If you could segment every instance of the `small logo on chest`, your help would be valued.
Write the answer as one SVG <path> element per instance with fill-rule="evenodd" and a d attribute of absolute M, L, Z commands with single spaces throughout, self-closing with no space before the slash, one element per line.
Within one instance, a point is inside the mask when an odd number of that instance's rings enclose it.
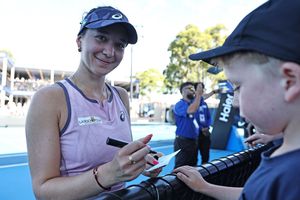
<path fill-rule="evenodd" d="M 121 121 L 125 121 L 125 113 L 126 112 L 122 111 L 120 113 L 120 119 Z"/>
<path fill-rule="evenodd" d="M 89 116 L 87 117 L 78 117 L 78 124 L 81 126 L 95 124 L 101 124 L 102 122 L 101 118 L 96 116 Z"/>

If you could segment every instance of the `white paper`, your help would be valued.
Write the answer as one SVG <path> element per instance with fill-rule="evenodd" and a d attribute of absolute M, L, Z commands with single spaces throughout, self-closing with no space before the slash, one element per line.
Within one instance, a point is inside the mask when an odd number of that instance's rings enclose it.
<path fill-rule="evenodd" d="M 167 165 L 168 165 L 171 160 L 181 149 L 177 150 L 177 151 L 167 155 L 160 157 L 158 160 L 159 163 L 156 165 L 146 170 L 144 170 L 148 172 L 158 168 L 163 167 Z"/>

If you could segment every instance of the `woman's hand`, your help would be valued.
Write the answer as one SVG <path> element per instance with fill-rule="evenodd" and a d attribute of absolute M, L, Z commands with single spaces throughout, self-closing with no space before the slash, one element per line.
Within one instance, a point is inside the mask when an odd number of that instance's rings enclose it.
<path fill-rule="evenodd" d="M 152 154 L 148 154 L 146 157 L 147 162 L 146 169 L 148 169 L 159 163 L 158 160 L 158 158 L 163 156 L 163 154 L 159 152 L 158 153 L 154 155 Z M 143 174 L 144 176 L 153 177 L 157 177 L 161 172 L 163 167 L 159 167 L 161 168 L 158 168 L 154 170 L 147 172 L 149 171 L 144 171 Z"/>
<path fill-rule="evenodd" d="M 127 181 L 133 180 L 143 172 L 146 168 L 147 161 L 146 158 L 149 153 L 150 147 L 146 144 L 152 139 L 152 134 L 138 140 L 132 142 L 120 149 L 111 162 L 109 162 L 99 167 L 99 172 L 100 170 L 99 176 L 105 186 L 110 186 L 117 183 Z"/>
<path fill-rule="evenodd" d="M 187 166 L 183 166 L 173 170 L 174 174 L 175 172 L 178 179 L 179 179 L 187 185 L 188 187 L 197 192 L 201 192 L 205 190 L 209 187 L 209 183 L 205 181 L 199 172 L 195 167 Z"/>

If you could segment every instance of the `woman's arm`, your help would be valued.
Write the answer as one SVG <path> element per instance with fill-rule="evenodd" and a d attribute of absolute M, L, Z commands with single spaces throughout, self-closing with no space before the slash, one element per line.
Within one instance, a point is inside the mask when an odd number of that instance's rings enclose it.
<path fill-rule="evenodd" d="M 30 169 L 31 173 L 34 192 L 38 199 L 67 199 L 82 198 L 94 195 L 98 193 L 99 189 L 93 180 L 92 173 L 88 172 L 76 177 L 60 177 L 60 140 L 59 131 L 65 123 L 67 114 L 65 98 L 65 96 L 61 88 L 57 86 L 51 86 L 42 89 L 35 94 L 32 100 L 26 120 L 26 135 Z"/>

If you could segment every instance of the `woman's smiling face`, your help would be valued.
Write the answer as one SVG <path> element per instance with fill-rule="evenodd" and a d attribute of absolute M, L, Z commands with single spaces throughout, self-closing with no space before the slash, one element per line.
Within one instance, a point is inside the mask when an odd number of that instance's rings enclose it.
<path fill-rule="evenodd" d="M 78 46 L 81 48 L 81 61 L 80 65 L 88 69 L 91 73 L 99 76 L 103 76 L 109 73 L 119 65 L 123 58 L 125 49 L 128 43 L 128 38 L 126 30 L 122 25 L 118 24 L 113 24 L 113 25 L 99 29 L 87 29 L 83 34 L 78 36 L 77 41 Z"/>

